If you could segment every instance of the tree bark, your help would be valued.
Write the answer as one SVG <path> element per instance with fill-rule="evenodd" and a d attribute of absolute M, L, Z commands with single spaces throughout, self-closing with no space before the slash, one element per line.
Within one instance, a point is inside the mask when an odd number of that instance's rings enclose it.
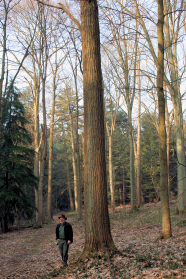
<path fill-rule="evenodd" d="M 169 16 L 172 17 L 173 12 L 171 3 L 166 0 L 164 0 L 165 20 L 164 28 L 165 34 L 165 46 L 167 53 L 167 59 L 169 67 L 170 72 L 170 81 L 164 72 L 164 80 L 168 88 L 171 95 L 171 99 L 174 107 L 175 126 L 177 130 L 176 137 L 177 159 L 178 160 L 177 169 L 177 176 L 178 198 L 178 210 L 180 214 L 182 214 L 186 205 L 186 180 L 185 153 L 184 135 L 183 128 L 183 119 L 181 99 L 180 89 L 180 85 L 181 79 L 178 74 L 177 51 L 177 44 L 179 32 L 180 24 L 180 18 L 184 1 L 178 2 L 176 3 L 180 3 L 179 12 L 177 19 L 169 22 Z M 154 61 L 155 65 L 158 66 L 157 57 L 151 40 L 143 18 L 140 13 L 139 7 L 137 1 L 135 0 L 136 14 L 142 27 L 152 56 Z M 125 8 L 125 10 L 135 17 L 135 15 Z M 171 31 L 174 30 L 174 32 Z"/>
<path fill-rule="evenodd" d="M 172 233 L 171 231 L 170 214 L 169 206 L 168 187 L 167 163 L 167 152 L 166 139 L 165 116 L 165 101 L 163 88 L 164 66 L 164 35 L 163 33 L 164 17 L 163 0 L 158 0 L 158 57 L 157 80 L 157 91 L 158 95 L 159 115 L 159 145 L 160 167 L 160 192 L 162 212 L 162 237 L 165 238 L 171 237 Z"/>
<path fill-rule="evenodd" d="M 70 124 L 70 132 L 71 140 L 72 156 L 72 162 L 74 178 L 74 189 L 75 205 L 75 209 L 78 213 L 79 211 L 78 196 L 77 173 L 77 167 L 75 157 L 75 152 L 74 135 L 74 129 L 73 124 L 72 113 L 70 107 L 70 100 L 67 101 L 69 102 L 68 105 L 69 116 Z"/>
<path fill-rule="evenodd" d="M 40 170 L 39 174 L 38 195 L 38 219 L 35 225 L 35 227 L 41 227 L 43 223 L 43 186 L 44 176 L 45 166 L 47 155 L 47 127 L 46 112 L 45 95 L 47 71 L 48 57 L 48 49 L 46 31 L 46 17 L 44 13 L 44 7 L 42 6 L 39 11 L 39 22 L 40 26 L 41 42 L 41 63 L 40 67 L 41 71 L 42 93 L 42 101 L 43 121 L 42 129 L 43 141 L 43 148 L 42 153 L 40 159 Z"/>
<path fill-rule="evenodd" d="M 84 177 L 85 199 L 85 241 L 84 254 L 91 251 L 98 251 L 113 250 L 113 242 L 110 229 L 110 224 L 108 211 L 107 188 L 105 149 L 105 134 L 104 119 L 103 96 L 103 92 L 101 66 L 100 45 L 100 40 L 98 16 L 98 8 L 96 0 L 85 1 L 81 1 L 81 28 L 82 42 L 83 64 L 83 78 L 84 100 Z"/>
<path fill-rule="evenodd" d="M 48 170 L 48 188 L 47 205 L 47 217 L 49 223 L 53 218 L 52 213 L 52 174 L 53 156 L 53 136 L 54 132 L 53 131 L 54 127 L 54 123 L 55 105 L 55 100 L 56 82 L 56 73 L 54 73 L 53 80 L 53 90 L 52 107 L 51 118 L 50 127 L 50 131 L 49 148 L 49 153 Z"/>
<path fill-rule="evenodd" d="M 140 155 L 141 151 L 140 147 L 141 143 L 141 95 L 140 88 L 141 90 L 140 75 L 140 59 L 139 57 L 138 68 L 138 128 L 137 145 L 137 184 L 137 199 L 138 207 L 142 206 L 141 205 L 141 160 Z"/>
<path fill-rule="evenodd" d="M 166 81 L 166 84 L 169 89 L 174 107 L 174 116 L 175 126 L 177 130 L 176 135 L 176 139 L 177 159 L 178 163 L 177 164 L 177 174 L 178 196 L 178 210 L 181 215 L 183 213 L 186 206 L 186 175 L 185 152 L 184 134 L 183 127 L 183 119 L 181 99 L 180 88 L 180 83 L 181 81 L 178 70 L 177 51 L 177 44 L 179 33 L 181 15 L 184 2 L 183 0 L 179 1 L 180 5 L 177 20 L 172 21 L 172 10 L 171 3 L 166 0 L 163 1 L 164 9 L 166 13 L 165 18 L 164 31 L 165 29 L 165 45 L 167 52 L 167 59 L 169 63 L 170 77 L 171 81 L 168 85 Z M 174 30 L 174 32 L 171 31 Z"/>
<path fill-rule="evenodd" d="M 109 179 L 110 183 L 111 199 L 111 206 L 113 210 L 115 207 L 115 186 L 113 182 L 113 173 L 112 158 L 112 134 L 109 134 Z"/>

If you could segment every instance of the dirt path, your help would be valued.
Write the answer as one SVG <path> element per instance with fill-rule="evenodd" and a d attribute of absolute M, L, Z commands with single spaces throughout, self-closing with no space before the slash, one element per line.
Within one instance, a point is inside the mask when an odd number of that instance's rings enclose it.
<path fill-rule="evenodd" d="M 59 254 L 58 247 L 56 244 L 55 233 L 56 224 L 59 222 L 57 216 L 61 215 L 59 213 L 54 216 L 54 222 L 50 224 L 44 225 L 44 229 L 34 229 L 30 228 L 21 230 L 19 231 L 15 231 L 0 235 L 0 278 L 4 279 L 7 278 L 39 278 L 44 275 L 49 273 L 51 270 L 60 268 L 61 264 L 61 258 Z M 74 244 L 70 245 L 69 253 L 69 257 L 71 260 L 79 255 L 83 249 L 84 241 L 84 235 L 83 223 L 79 221 L 77 229 L 77 222 L 72 218 L 68 218 L 68 222 L 72 224 L 73 228 L 76 233 L 74 237 Z"/>

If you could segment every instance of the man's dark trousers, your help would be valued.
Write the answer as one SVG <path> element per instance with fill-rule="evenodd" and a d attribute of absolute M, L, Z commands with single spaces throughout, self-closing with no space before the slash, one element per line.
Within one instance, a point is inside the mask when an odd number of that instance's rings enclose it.
<path fill-rule="evenodd" d="M 60 253 L 62 258 L 63 264 L 63 266 L 67 266 L 68 255 L 68 251 L 69 245 L 68 245 L 66 240 L 62 239 L 58 239 L 58 244 Z"/>

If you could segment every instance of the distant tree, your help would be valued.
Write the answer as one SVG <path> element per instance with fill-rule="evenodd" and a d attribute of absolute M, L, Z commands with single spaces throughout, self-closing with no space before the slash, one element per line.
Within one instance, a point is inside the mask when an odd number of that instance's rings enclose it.
<path fill-rule="evenodd" d="M 29 146 L 31 145 L 32 141 L 30 134 L 26 129 L 27 119 L 26 121 L 24 107 L 19 100 L 19 93 L 15 87 L 12 87 L 10 95 L 7 100 L 3 114 L 1 127 L 2 135 L 0 143 L 0 155 L 1 153 L 0 162 L 0 218 L 2 230 L 3 232 L 7 232 L 9 223 L 13 223 L 16 218 L 26 217 L 30 219 L 35 209 L 34 205 L 27 196 L 25 189 L 30 186 L 37 186 L 37 179 L 34 175 L 31 165 L 34 157 L 34 151 Z"/>

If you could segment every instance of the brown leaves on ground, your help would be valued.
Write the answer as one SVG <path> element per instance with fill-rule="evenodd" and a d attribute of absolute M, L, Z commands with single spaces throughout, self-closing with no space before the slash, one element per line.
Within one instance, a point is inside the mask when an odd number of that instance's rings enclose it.
<path fill-rule="evenodd" d="M 105 278 L 109 279 L 132 278 L 186 278 L 186 225 L 179 226 L 175 224 L 186 217 L 184 216 L 171 215 L 172 225 L 173 237 L 166 240 L 157 240 L 161 232 L 161 212 L 159 203 L 155 205 L 150 204 L 145 206 L 134 214 L 130 212 L 130 208 L 116 208 L 115 212 L 110 211 L 110 216 L 113 240 L 118 250 L 119 251 L 112 255 L 100 253 L 92 255 L 81 262 L 77 261 L 83 250 L 84 242 L 84 225 L 83 221 L 77 221 L 75 217 L 68 213 L 68 221 L 72 224 L 74 232 L 74 243 L 70 245 L 69 256 L 69 266 L 63 269 L 61 260 L 55 238 L 55 228 L 58 221 L 57 214 L 54 218 L 54 222 L 44 226 L 44 228 L 35 230 L 31 228 L 0 235 L 0 278 L 44 278 L 62 278 L 66 279 L 85 278 Z M 174 205 L 172 205 L 172 211 L 174 211 Z"/>

